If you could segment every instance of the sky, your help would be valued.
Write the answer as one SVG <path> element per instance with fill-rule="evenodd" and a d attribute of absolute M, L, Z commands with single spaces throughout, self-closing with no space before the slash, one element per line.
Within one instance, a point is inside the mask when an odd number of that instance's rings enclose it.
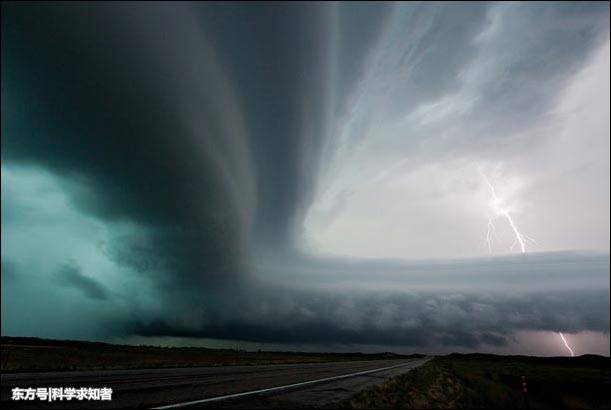
<path fill-rule="evenodd" d="M 109 341 L 113 342 L 318 351 L 481 352 L 554 356 L 569 354 L 558 333 L 563 333 L 576 354 L 609 354 L 610 304 L 609 3 L 328 3 L 257 5 L 234 3 L 126 3 L 32 4 L 2 3 L 2 229 L 2 335 Z"/>

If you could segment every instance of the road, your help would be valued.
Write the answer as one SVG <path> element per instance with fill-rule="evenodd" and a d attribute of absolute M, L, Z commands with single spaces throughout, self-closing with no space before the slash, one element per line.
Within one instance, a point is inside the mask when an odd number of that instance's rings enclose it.
<path fill-rule="evenodd" d="M 121 408 L 127 407 L 204 408 L 235 408 L 324 407 L 349 397 L 359 390 L 381 383 L 389 378 L 408 371 L 423 364 L 429 359 L 397 359 L 303 364 L 239 366 L 109 371 L 51 372 L 40 373 L 1 374 L 1 400 L 4 408 Z M 73 400 L 53 403 L 37 401 L 11 401 L 11 391 L 13 387 L 27 388 L 52 387 L 108 387 L 113 389 L 113 400 L 109 402 L 79 401 Z"/>

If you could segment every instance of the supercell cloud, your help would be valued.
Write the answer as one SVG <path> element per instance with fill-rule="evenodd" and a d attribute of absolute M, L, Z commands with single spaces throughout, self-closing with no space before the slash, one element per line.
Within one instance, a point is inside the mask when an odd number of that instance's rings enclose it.
<path fill-rule="evenodd" d="M 546 332 L 565 332 L 568 338 L 591 338 L 585 349 L 575 351 L 609 354 L 609 7 L 608 3 L 393 4 L 362 5 L 334 3 L 243 7 L 238 4 L 2 4 L 2 334 L 104 340 L 235 340 L 255 345 L 319 349 L 389 349 L 406 351 L 483 350 L 524 353 Z M 525 254 L 517 253 L 509 227 L 498 219 L 493 246 L 486 246 L 487 222 L 495 213 L 482 173 L 494 182 L 496 191 L 522 232 L 532 238 Z M 540 354 L 563 354 L 562 345 L 553 346 Z"/>

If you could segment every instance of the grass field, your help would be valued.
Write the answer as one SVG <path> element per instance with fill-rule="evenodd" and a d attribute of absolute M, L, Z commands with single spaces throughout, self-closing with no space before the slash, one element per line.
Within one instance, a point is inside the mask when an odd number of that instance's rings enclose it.
<path fill-rule="evenodd" d="M 401 356 L 390 353 L 374 354 L 348 353 L 344 354 L 334 353 L 259 352 L 250 352 L 227 349 L 209 349 L 198 347 L 179 347 L 132 346 L 78 341 L 63 341 L 32 338 L 1 337 L 1 372 L 93 370 L 212 366 L 268 364 L 309 363 L 351 360 L 370 360 L 409 357 L 415 356 Z"/>
<path fill-rule="evenodd" d="M 609 357 L 588 355 L 574 358 L 546 358 L 515 356 L 501 356 L 477 354 L 467 355 L 454 354 L 436 358 L 414 371 L 392 379 L 378 387 L 362 391 L 343 404 L 344 408 L 526 408 L 559 409 L 610 408 L 611 385 Z M 522 376 L 526 376 L 528 395 L 522 393 Z"/>

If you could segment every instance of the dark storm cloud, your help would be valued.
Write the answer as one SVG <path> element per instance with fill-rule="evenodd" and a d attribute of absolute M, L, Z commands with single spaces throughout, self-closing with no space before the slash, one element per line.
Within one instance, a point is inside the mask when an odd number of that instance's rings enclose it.
<path fill-rule="evenodd" d="M 259 241 L 278 247 L 291 244 L 295 217 L 305 205 L 324 133 L 325 97 L 329 79 L 322 62 L 330 59 L 327 42 L 335 6 L 262 7 L 243 9 L 234 7 L 175 4 L 123 5 L 97 4 L 65 5 L 4 5 L 3 9 L 3 118 L 2 158 L 5 163 L 37 164 L 80 183 L 71 193 L 77 207 L 106 220 L 132 220 L 163 236 L 171 235 L 176 246 L 190 247 L 216 259 L 202 258 L 187 275 L 200 276 L 202 263 L 222 275 L 236 274 L 241 268 L 253 216 Z M 347 46 L 342 50 L 363 57 L 368 43 Z M 177 259 L 170 249 L 156 249 L 149 257 Z M 210 239 L 221 229 L 225 238 L 221 245 Z M 371 33 L 381 17 L 369 21 Z M 387 7 L 381 7 L 374 14 L 383 15 Z"/>
<path fill-rule="evenodd" d="M 203 24 L 215 44 L 219 44 L 218 52 L 232 76 L 244 107 L 255 159 L 253 172 L 257 175 L 256 245 L 277 248 L 290 247 L 294 239 L 294 229 L 307 205 L 312 191 L 321 149 L 328 132 L 328 117 L 333 111 L 331 94 L 336 86 L 333 80 L 348 81 L 349 75 L 334 76 L 330 61 L 339 61 L 339 53 L 350 55 L 346 63 L 337 69 L 355 76 L 360 72 L 359 67 L 371 42 L 389 10 L 389 6 L 354 8 L 329 3 L 314 5 L 300 4 L 285 6 L 245 8 L 212 6 L 197 8 Z M 353 32 L 357 26 L 361 36 L 369 32 L 370 38 L 353 37 Z M 336 24 L 340 27 L 338 32 L 334 31 Z"/>
<path fill-rule="evenodd" d="M 504 337 L 489 333 L 485 333 L 480 336 L 480 339 L 483 344 L 497 346 L 503 346 L 507 344 L 507 339 Z"/>
<path fill-rule="evenodd" d="M 467 128 L 475 140 L 465 146 L 473 150 L 473 145 L 486 138 L 495 129 L 502 129 L 504 136 L 509 136 L 511 132 L 526 128 L 541 120 L 556 101 L 559 93 L 573 73 L 580 68 L 592 49 L 602 41 L 608 33 L 609 15 L 608 4 L 585 2 L 547 3 L 543 2 L 532 5 L 515 3 L 498 5 L 489 16 L 492 22 L 491 26 L 480 39 L 479 57 L 489 64 L 488 71 L 473 73 L 481 78 L 476 88 L 481 94 L 471 110 L 474 114 Z M 484 127 L 483 122 L 494 125 Z"/>
<path fill-rule="evenodd" d="M 219 303 L 206 309 L 206 315 L 196 329 L 178 325 L 169 320 L 156 318 L 152 320 L 132 323 L 132 331 L 138 335 L 218 338 L 258 342 L 368 344 L 404 346 L 448 345 L 474 348 L 483 345 L 503 346 L 512 332 L 528 330 L 579 332 L 585 330 L 605 332 L 609 326 L 609 289 L 594 290 L 535 292 L 530 293 L 514 292 L 509 293 L 473 291 L 445 293 L 417 292 L 294 291 L 276 288 L 256 292 L 256 300 L 244 295 L 237 303 Z"/>
<path fill-rule="evenodd" d="M 241 340 L 264 343 L 363 344 L 405 346 L 459 346 L 469 348 L 506 345 L 512 334 L 521 331 L 607 332 L 609 327 L 609 255 L 570 253 L 551 253 L 465 260 L 417 262 L 391 261 L 358 261 L 346 259 L 293 259 L 305 273 L 286 265 L 278 266 L 279 275 L 272 274 L 272 283 L 252 283 L 247 291 L 235 291 L 231 300 L 200 301 L 203 307 L 201 316 L 177 325 L 171 316 L 134 320 L 124 325 L 134 333 L 143 336 L 160 336 L 197 337 Z"/>
<path fill-rule="evenodd" d="M 174 246 L 153 249 L 147 258 L 176 259 L 188 252 L 192 266 L 180 272 L 196 281 L 203 275 L 224 277 L 236 274 L 242 262 L 254 195 L 248 150 L 238 111 L 230 91 L 223 82 L 223 75 L 191 11 L 186 5 L 173 6 L 164 4 L 141 6 L 131 4 L 118 6 L 98 4 L 62 5 L 3 5 L 2 92 L 2 114 L 3 118 L 2 163 L 36 164 L 75 182 L 67 187 L 76 205 L 86 212 L 108 221 L 130 220 L 149 228 L 155 243 L 171 236 Z M 224 240 L 209 239 L 220 230 Z M 126 240 L 122 246 L 140 247 Z"/>
<path fill-rule="evenodd" d="M 604 5 L 536 6 L 475 4 L 436 4 L 356 6 L 344 4 L 240 7 L 234 4 L 32 4 L 2 4 L 2 164 L 46 170 L 56 180 L 72 207 L 106 225 L 108 242 L 95 246 L 117 266 L 152 286 L 155 291 L 130 289 L 133 294 L 147 293 L 148 303 L 122 294 L 120 312 L 108 312 L 118 334 L 220 338 L 279 343 L 329 343 L 425 346 L 433 344 L 469 347 L 506 344 L 511 332 L 522 330 L 609 330 L 608 258 L 573 258 L 562 255 L 521 264 L 500 260 L 409 263 L 311 258 L 294 251 L 302 219 L 318 187 L 318 174 L 328 169 L 338 147 L 350 151 L 366 136 L 368 121 L 385 121 L 374 114 L 377 102 L 392 117 L 408 114 L 446 93 L 461 90 L 463 75 L 477 58 L 493 62 L 492 75 L 475 84 L 485 91 L 474 107 L 502 123 L 527 125 L 549 105 L 554 93 L 595 43 L 606 18 Z M 73 265 L 66 265 L 55 274 L 61 286 L 77 289 L 90 299 L 107 300 L 111 291 Z M 28 210 L 5 199 L 3 184 L 2 220 L 25 225 L 32 220 Z M 334 118 L 358 113 L 352 137 L 336 143 Z M 476 146 L 485 129 L 475 114 L 468 140 Z M 407 150 L 427 139 L 424 132 L 392 145 Z M 371 284 L 397 286 L 395 290 L 358 289 Z M 262 285 L 249 275 L 254 272 L 275 283 Z M 367 76 L 383 79 L 368 89 Z M 495 26 L 495 13 L 509 13 Z M 492 27 L 488 40 L 477 37 Z M 574 280 L 583 273 L 584 286 Z"/>
<path fill-rule="evenodd" d="M 252 282 L 248 289 L 234 291 L 229 299 L 201 299 L 201 314 L 177 325 L 173 313 L 130 320 L 122 325 L 137 335 L 153 337 L 170 335 L 175 337 L 228 339 L 264 343 L 351 344 L 401 346 L 458 346 L 468 348 L 486 346 L 505 346 L 515 332 L 526 331 L 607 332 L 609 327 L 609 255 L 570 252 L 510 256 L 499 258 L 412 262 L 398 261 L 357 261 L 352 259 L 294 257 L 285 265 L 261 268 L 270 275 L 267 282 Z"/>
<path fill-rule="evenodd" d="M 590 54 L 608 35 L 609 11 L 607 2 L 528 3 L 457 4 L 453 7 L 439 4 L 411 7 L 391 20 L 394 24 L 387 34 L 387 42 L 396 46 L 392 51 L 382 50 L 377 58 L 372 58 L 372 77 L 378 78 L 362 90 L 352 110 L 358 113 L 360 124 L 351 124 L 350 146 L 358 143 L 372 127 L 381 127 L 403 120 L 401 132 L 391 134 L 391 140 L 387 142 L 388 152 L 378 153 L 390 157 L 423 151 L 423 158 L 414 158 L 409 162 L 413 167 L 421 161 L 439 160 L 443 156 L 473 155 L 483 151 L 483 158 L 502 158 L 514 153 L 509 148 L 497 149 L 516 133 L 532 127 L 546 117 L 567 82 Z M 419 110 L 428 104 L 445 103 L 443 96 L 451 101 L 449 120 L 422 122 Z M 448 106 L 438 105 L 431 110 L 431 115 L 443 117 Z"/>
<path fill-rule="evenodd" d="M 15 284 L 14 283 L 19 280 L 19 275 L 17 266 L 12 262 L 3 259 L 1 262 L 1 272 L 0 270 L 2 281 L 2 286 Z"/>
<path fill-rule="evenodd" d="M 427 4 L 423 3 L 408 9 L 398 8 L 389 24 L 387 39 L 396 49 L 379 56 L 377 71 L 389 74 L 385 79 L 381 92 L 385 93 L 384 98 L 390 102 L 389 113 L 403 115 L 406 109 L 415 109 L 421 104 L 426 103 L 446 93 L 456 91 L 461 84 L 460 73 L 473 59 L 479 50 L 473 40 L 485 27 L 490 4 L 483 3 Z"/>
<path fill-rule="evenodd" d="M 99 283 L 94 279 L 83 274 L 78 266 L 73 263 L 66 263 L 57 271 L 56 276 L 59 283 L 63 286 L 70 287 L 78 290 L 89 298 L 99 300 L 107 300 L 109 296 L 108 292 L 103 285 Z"/>
<path fill-rule="evenodd" d="M 500 50 L 494 57 L 501 74 L 483 79 L 487 95 L 481 105 L 497 107 L 503 112 L 534 112 L 551 94 L 546 89 L 559 86 L 555 81 L 536 81 L 546 77 L 562 79 L 586 53 L 604 16 L 600 6 L 568 6 L 499 7 L 511 16 L 493 25 L 491 45 L 476 48 L 475 39 L 498 11 L 491 13 L 489 5 L 420 5 L 404 10 L 389 4 L 377 7 L 364 26 L 370 38 L 350 38 L 371 6 L 353 7 L 342 5 L 244 8 L 228 6 L 159 5 L 5 5 L 3 9 L 3 128 L 2 161 L 37 164 L 81 183 L 70 192 L 78 207 L 107 220 L 132 220 L 151 228 L 152 242 L 161 243 L 170 235 L 174 246 L 155 247 L 148 258 L 179 260 L 183 251 L 191 255 L 182 274 L 196 278 L 203 274 L 200 266 L 209 266 L 207 275 L 232 276 L 243 270 L 249 243 L 250 227 L 254 225 L 257 246 L 290 247 L 314 187 L 319 166 L 326 167 L 322 150 L 330 136 L 326 116 L 339 108 L 332 102 L 348 100 L 351 86 L 332 83 L 335 78 L 355 85 L 349 73 L 367 72 L 363 65 L 373 44 L 385 37 L 400 53 L 382 56 L 377 63 L 382 72 L 397 65 L 406 69 L 406 80 L 398 83 L 389 77 L 384 94 L 394 107 L 416 107 L 460 85 L 459 73 L 490 46 Z M 531 109 L 523 110 L 524 75 L 534 72 L 531 87 L 548 87 L 529 95 Z M 514 39 L 514 33 L 537 38 L 535 42 Z M 201 251 L 201 261 L 193 259 Z M 334 99 L 329 93 L 337 87 Z"/>

